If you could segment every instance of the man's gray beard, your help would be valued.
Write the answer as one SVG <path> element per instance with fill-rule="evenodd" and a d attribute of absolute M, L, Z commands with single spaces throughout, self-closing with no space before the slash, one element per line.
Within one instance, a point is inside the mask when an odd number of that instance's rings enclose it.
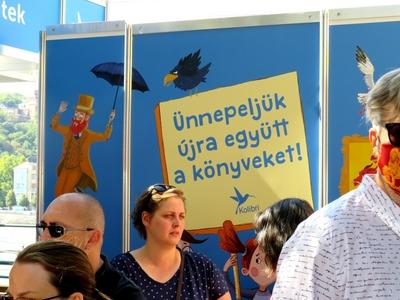
<path fill-rule="evenodd" d="M 73 234 L 65 234 L 65 235 L 57 239 L 58 240 L 71 244 L 83 250 L 84 250 L 85 244 L 85 242 L 82 237 L 77 236 Z"/>

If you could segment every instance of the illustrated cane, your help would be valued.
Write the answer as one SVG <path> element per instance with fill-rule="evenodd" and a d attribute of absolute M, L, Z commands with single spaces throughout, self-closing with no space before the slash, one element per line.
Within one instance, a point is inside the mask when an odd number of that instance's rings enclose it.
<path fill-rule="evenodd" d="M 231 255 L 231 258 L 234 258 L 237 263 L 237 253 L 243 253 L 245 250 L 245 248 L 239 239 L 234 228 L 233 221 L 227 220 L 223 222 L 223 226 L 222 230 L 217 231 L 220 238 L 220 247 Z M 238 264 L 236 263 L 233 267 L 234 276 L 235 294 L 237 300 L 241 300 L 240 286 L 239 273 Z"/>

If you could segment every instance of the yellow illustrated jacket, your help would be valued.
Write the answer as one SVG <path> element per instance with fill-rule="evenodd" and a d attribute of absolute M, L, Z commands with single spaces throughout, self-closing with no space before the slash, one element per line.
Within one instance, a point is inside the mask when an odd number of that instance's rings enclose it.
<path fill-rule="evenodd" d="M 59 123 L 61 116 L 59 113 L 52 117 L 51 128 L 64 136 L 62 156 L 57 168 L 57 176 L 59 176 L 63 171 L 65 167 L 65 161 L 66 157 L 71 156 L 68 152 L 76 153 L 79 156 L 72 159 L 78 159 L 79 166 L 82 173 L 77 186 L 82 189 L 88 187 L 97 192 L 97 180 L 90 158 L 90 150 L 91 144 L 95 142 L 108 140 L 111 137 L 112 127 L 108 125 L 103 133 L 95 132 L 86 128 L 83 130 L 79 139 L 79 149 L 71 149 L 71 146 L 77 144 L 71 143 L 73 136 L 70 126 L 64 125 L 60 125 Z"/>

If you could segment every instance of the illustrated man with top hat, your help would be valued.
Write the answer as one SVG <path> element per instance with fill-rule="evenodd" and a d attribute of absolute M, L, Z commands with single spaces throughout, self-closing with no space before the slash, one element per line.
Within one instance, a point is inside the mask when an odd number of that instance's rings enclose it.
<path fill-rule="evenodd" d="M 57 114 L 53 116 L 51 123 L 51 128 L 64 136 L 62 156 L 57 168 L 57 180 L 55 190 L 56 197 L 65 193 L 81 191 L 87 188 L 97 191 L 97 181 L 95 173 L 90 160 L 90 148 L 92 143 L 107 140 L 110 138 L 112 130 L 112 122 L 115 117 L 115 110 L 110 113 L 108 122 L 103 133 L 93 131 L 87 128 L 89 121 L 94 112 L 93 107 L 94 99 L 91 95 L 80 94 L 78 103 L 75 110 L 71 125 L 59 125 L 61 114 L 67 110 L 68 104 L 63 101 L 60 104 Z"/>

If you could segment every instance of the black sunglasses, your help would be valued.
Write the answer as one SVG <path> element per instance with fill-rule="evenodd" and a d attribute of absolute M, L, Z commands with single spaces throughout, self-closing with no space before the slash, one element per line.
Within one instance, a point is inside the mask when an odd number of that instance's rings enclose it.
<path fill-rule="evenodd" d="M 15 298 L 7 293 L 0 293 L 0 300 L 32 300 L 49 300 L 54 299 L 60 297 L 62 296 L 60 295 L 59 295 L 47 298 L 41 299 L 37 299 L 22 297 Z"/>
<path fill-rule="evenodd" d="M 396 147 L 400 147 L 400 123 L 386 123 L 385 126 L 388 132 L 388 134 L 389 140 L 392 145 Z"/>
<path fill-rule="evenodd" d="M 66 228 L 60 225 L 51 224 L 49 225 L 43 221 L 36 225 L 37 231 L 39 236 L 43 234 L 44 230 L 47 228 L 51 237 L 56 238 L 63 236 L 66 232 L 71 231 L 91 231 L 95 229 L 93 228 Z"/>
<path fill-rule="evenodd" d="M 147 191 L 151 193 L 152 192 L 155 190 L 158 193 L 163 193 L 168 190 L 174 188 L 175 188 L 175 186 L 164 184 L 156 184 L 149 186 L 147 189 Z"/>

